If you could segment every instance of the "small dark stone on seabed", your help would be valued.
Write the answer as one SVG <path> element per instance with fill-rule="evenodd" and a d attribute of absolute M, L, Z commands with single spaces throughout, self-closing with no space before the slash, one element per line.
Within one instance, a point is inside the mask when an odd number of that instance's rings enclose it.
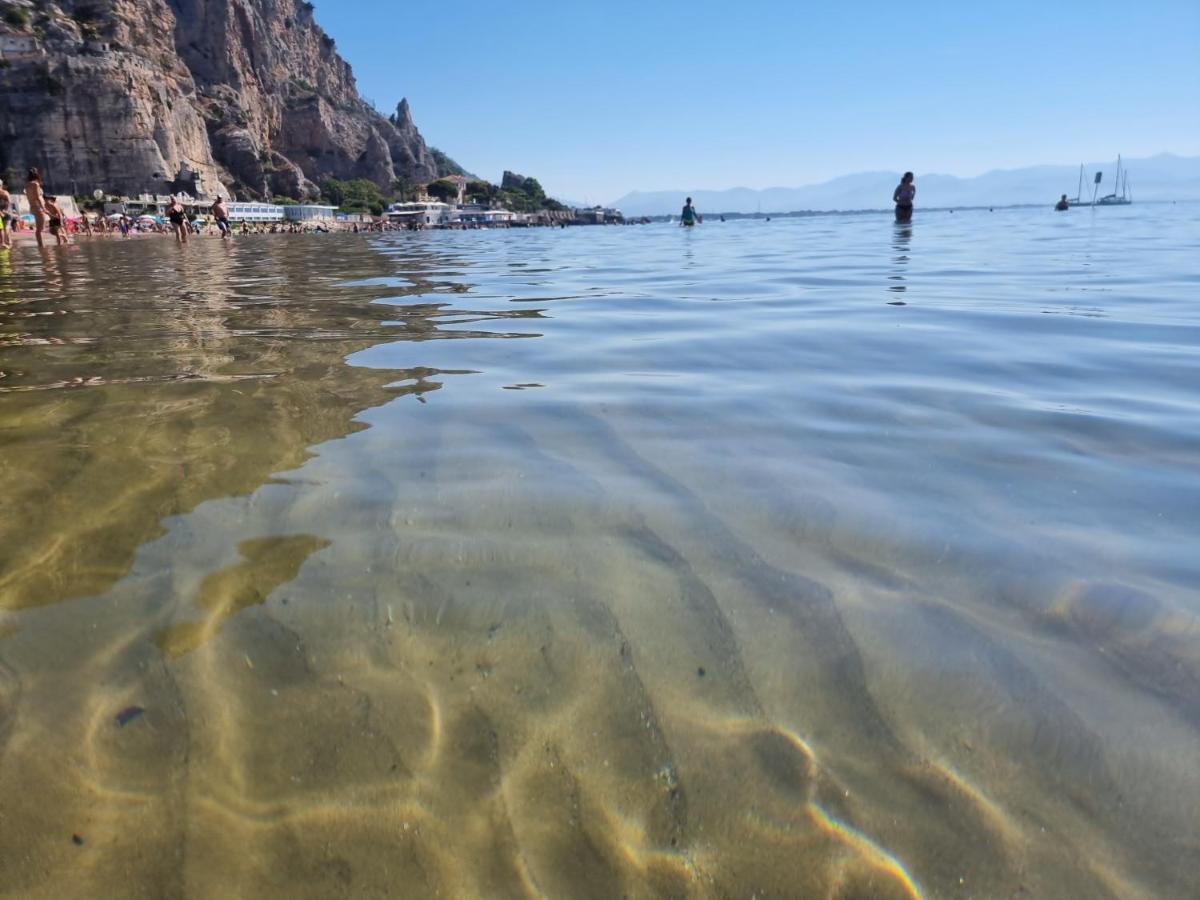
<path fill-rule="evenodd" d="M 697 670 L 697 675 L 702 678 L 706 676 L 706 671 L 704 667 L 699 667 Z"/>
<path fill-rule="evenodd" d="M 84 839 L 77 833 L 72 835 L 72 842 L 77 846 L 82 846 L 84 843 Z"/>
<path fill-rule="evenodd" d="M 142 715 L 145 711 L 143 707 L 134 705 L 125 708 L 116 714 L 115 719 L 116 723 L 121 727 L 125 726 L 130 722 Z"/>

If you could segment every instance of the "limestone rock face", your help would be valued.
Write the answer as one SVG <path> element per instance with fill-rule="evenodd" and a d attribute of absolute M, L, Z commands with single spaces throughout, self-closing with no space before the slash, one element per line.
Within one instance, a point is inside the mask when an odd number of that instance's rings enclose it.
<path fill-rule="evenodd" d="M 322 178 L 368 178 L 387 190 L 397 177 L 419 182 L 436 178 L 437 167 L 404 102 L 391 121 L 360 99 L 351 69 L 313 18 L 312 6 L 302 0 L 38 0 L 0 0 L 0 37 L 34 39 L 35 51 L 5 52 L 0 68 L 0 169 L 39 166 L 49 189 L 66 193 L 168 191 L 182 168 L 198 172 L 206 188 L 261 198 L 281 194 L 301 199 L 317 195 Z M 6 14 L 14 7 L 25 11 L 23 26 Z"/>

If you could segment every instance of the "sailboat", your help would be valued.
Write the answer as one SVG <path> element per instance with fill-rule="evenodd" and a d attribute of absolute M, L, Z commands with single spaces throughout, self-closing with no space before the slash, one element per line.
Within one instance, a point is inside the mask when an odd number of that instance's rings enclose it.
<path fill-rule="evenodd" d="M 1071 207 L 1075 207 L 1128 205 L 1132 203 L 1132 196 L 1128 187 L 1128 170 L 1122 171 L 1121 155 L 1117 156 L 1117 171 L 1113 194 L 1097 198 L 1098 191 L 1103 178 L 1103 171 L 1095 173 L 1093 184 L 1093 193 L 1091 199 L 1085 199 L 1082 194 L 1085 168 L 1081 163 L 1079 181 L 1076 197 L 1068 201 Z"/>
<path fill-rule="evenodd" d="M 1128 171 L 1122 173 L 1121 158 L 1119 154 L 1117 162 L 1116 176 L 1113 193 L 1095 200 L 1094 205 L 1101 206 L 1129 205 L 1133 202 L 1128 190 Z M 1116 193 L 1119 189 L 1120 194 Z"/>

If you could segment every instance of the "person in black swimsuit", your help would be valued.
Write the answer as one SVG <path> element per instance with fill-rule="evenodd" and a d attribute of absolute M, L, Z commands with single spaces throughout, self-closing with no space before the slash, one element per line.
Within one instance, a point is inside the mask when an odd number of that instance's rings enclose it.
<path fill-rule="evenodd" d="M 913 202 L 915 198 L 916 190 L 913 173 L 911 171 L 904 174 L 893 195 L 893 201 L 895 205 L 895 216 L 897 222 L 906 222 L 911 221 L 913 212 Z"/>
<path fill-rule="evenodd" d="M 188 240 L 188 229 L 186 223 L 186 213 L 178 198 L 173 197 L 171 202 L 166 211 L 173 230 L 179 243 L 186 244 Z"/>
<path fill-rule="evenodd" d="M 68 241 L 66 234 L 65 214 L 54 199 L 46 199 L 44 203 L 44 211 L 48 218 L 48 227 L 51 235 L 55 237 L 56 245 L 66 245 Z"/>

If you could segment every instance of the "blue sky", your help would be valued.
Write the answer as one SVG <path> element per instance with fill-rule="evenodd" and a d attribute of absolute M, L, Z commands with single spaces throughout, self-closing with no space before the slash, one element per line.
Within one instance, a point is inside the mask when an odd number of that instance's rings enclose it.
<path fill-rule="evenodd" d="M 631 190 L 793 186 L 865 170 L 902 169 L 970 176 L 995 168 L 1150 155 L 1163 151 L 1200 156 L 1200 1 L 1140 0 L 1133 2 L 850 2 L 830 3 L 645 0 L 516 0 L 512 2 L 408 0 L 316 0 L 316 15 L 355 70 L 362 94 L 387 113 L 406 95 L 425 138 L 478 175 L 497 181 L 505 167 L 539 178 L 551 193 L 575 201 L 608 202 Z"/>

